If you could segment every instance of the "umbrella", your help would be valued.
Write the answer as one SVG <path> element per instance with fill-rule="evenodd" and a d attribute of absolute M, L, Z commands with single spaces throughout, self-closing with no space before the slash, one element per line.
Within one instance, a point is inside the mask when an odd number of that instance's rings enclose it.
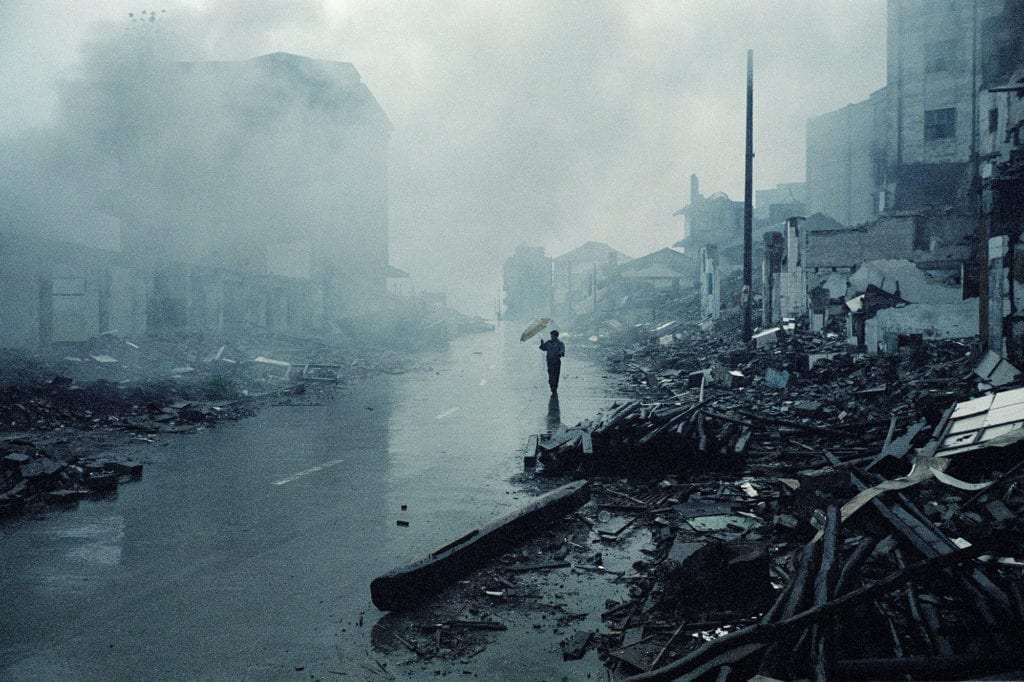
<path fill-rule="evenodd" d="M 550 322 L 550 318 L 544 317 L 539 317 L 532 321 L 521 334 L 521 342 L 524 342 L 539 332 Z"/>

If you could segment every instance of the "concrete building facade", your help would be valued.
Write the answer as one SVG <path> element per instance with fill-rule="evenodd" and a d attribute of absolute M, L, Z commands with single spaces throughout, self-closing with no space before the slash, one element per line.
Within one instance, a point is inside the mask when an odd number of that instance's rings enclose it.
<path fill-rule="evenodd" d="M 881 89 L 866 100 L 809 120 L 807 124 L 807 148 L 806 168 L 808 204 L 812 211 L 824 213 L 847 225 L 856 225 L 872 221 L 879 213 L 879 190 L 884 185 L 886 156 L 884 147 L 885 129 L 885 97 Z"/>

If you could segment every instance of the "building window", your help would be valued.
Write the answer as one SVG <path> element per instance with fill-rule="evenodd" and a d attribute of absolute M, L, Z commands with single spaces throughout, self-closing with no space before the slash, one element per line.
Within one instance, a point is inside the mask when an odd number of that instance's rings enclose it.
<path fill-rule="evenodd" d="M 997 131 L 998 127 L 998 108 L 991 108 L 988 113 L 988 132 L 993 133 Z"/>
<path fill-rule="evenodd" d="M 925 125 L 925 141 L 936 140 L 951 138 L 955 137 L 955 132 L 956 112 L 955 108 L 946 108 L 942 109 L 930 110 L 925 111 L 924 123 Z"/>
<path fill-rule="evenodd" d="M 934 73 L 954 70 L 956 63 L 957 42 L 954 40 L 944 40 L 925 44 L 925 73 Z"/>

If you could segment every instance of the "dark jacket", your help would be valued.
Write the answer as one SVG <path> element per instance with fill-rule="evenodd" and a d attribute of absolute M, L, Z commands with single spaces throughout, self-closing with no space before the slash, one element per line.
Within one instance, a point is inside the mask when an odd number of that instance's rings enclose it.
<path fill-rule="evenodd" d="M 565 347 L 564 343 L 557 339 L 552 339 L 547 341 L 542 341 L 540 345 L 540 350 L 545 351 L 548 364 L 560 363 L 560 359 L 565 355 Z"/>

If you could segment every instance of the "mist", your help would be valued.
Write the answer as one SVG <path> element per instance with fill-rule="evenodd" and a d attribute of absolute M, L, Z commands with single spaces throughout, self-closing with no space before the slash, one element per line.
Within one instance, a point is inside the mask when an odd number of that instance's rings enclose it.
<path fill-rule="evenodd" d="M 390 120 L 387 199 L 390 263 L 409 272 L 416 288 L 444 292 L 453 306 L 472 313 L 491 315 L 501 287 L 501 265 L 520 242 L 543 247 L 554 256 L 592 239 L 636 257 L 670 244 L 682 237 L 682 221 L 671 214 L 687 202 L 689 175 L 696 172 L 706 193 L 723 192 L 742 198 L 745 55 L 749 47 L 755 54 L 755 188 L 804 180 L 806 119 L 868 96 L 885 83 L 885 3 L 880 0 L 853 2 L 518 2 L 514 3 L 170 2 L 149 8 L 110 0 L 96 3 L 18 2 L 1 5 L 0 96 L 9 104 L 0 114 L 5 162 L 1 175 L 8 219 L 58 237 L 94 242 L 117 233 L 103 215 L 107 198 L 122 180 L 89 145 L 90 136 L 109 134 L 110 119 L 100 107 L 82 116 L 83 85 L 118 77 L 125 57 L 148 49 L 153 69 L 171 62 L 242 60 L 277 52 L 351 64 Z M 216 247 L 202 241 L 202 224 L 218 216 L 188 216 L 188 195 L 214 183 L 225 198 L 223 211 L 243 211 L 253 231 L 273 231 L 303 212 L 303 158 L 320 150 L 315 132 L 303 133 L 308 111 L 281 111 L 298 122 L 281 142 L 281 162 L 268 177 L 275 187 L 291 187 L 274 205 L 232 192 L 231 167 L 240 175 L 256 158 L 207 160 L 216 177 L 168 177 L 158 184 L 133 184 L 131 201 L 155 217 L 173 210 L 196 224 L 196 250 Z M 194 160 L 235 131 L 216 119 L 200 130 L 180 130 L 171 110 L 136 101 L 132 106 L 153 111 L 146 152 L 164 159 L 169 151 Z M 174 107 L 188 107 L 190 98 L 229 97 L 231 92 L 179 92 Z M 143 10 L 156 13 L 155 21 L 139 21 Z"/>

